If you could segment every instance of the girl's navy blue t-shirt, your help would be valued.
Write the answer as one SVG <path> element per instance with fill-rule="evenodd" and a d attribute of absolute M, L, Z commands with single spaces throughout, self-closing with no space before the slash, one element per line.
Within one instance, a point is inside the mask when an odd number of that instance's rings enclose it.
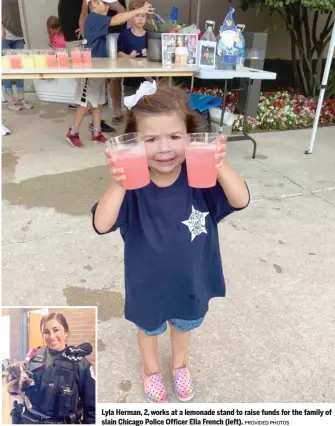
<path fill-rule="evenodd" d="M 138 54 L 137 58 L 147 57 L 148 37 L 147 33 L 142 36 L 137 36 L 133 34 L 130 28 L 121 32 L 118 38 L 117 45 L 118 52 L 122 52 L 129 55 L 135 50 Z M 132 87 L 137 89 L 140 85 L 146 79 L 140 77 L 134 78 L 129 77 L 124 79 L 124 85 Z"/>
<path fill-rule="evenodd" d="M 235 210 L 229 203 L 220 184 L 208 189 L 195 189 L 188 186 L 185 162 L 175 183 L 168 187 L 158 187 L 152 182 L 147 186 L 138 190 L 127 191 L 116 223 L 108 232 L 120 229 L 121 235 L 125 243 L 125 250 L 124 254 L 126 299 L 125 304 L 125 318 L 146 330 L 152 331 L 160 327 L 165 321 L 175 318 L 187 320 L 195 320 L 204 316 L 208 309 L 208 303 L 211 298 L 225 296 L 225 286 L 220 253 L 217 223 Z M 94 215 L 97 204 L 92 208 L 94 229 Z"/>

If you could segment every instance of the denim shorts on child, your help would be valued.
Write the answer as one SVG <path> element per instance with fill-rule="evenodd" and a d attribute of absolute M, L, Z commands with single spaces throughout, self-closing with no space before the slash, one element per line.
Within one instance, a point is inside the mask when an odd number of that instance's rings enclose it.
<path fill-rule="evenodd" d="M 201 318 L 196 320 L 171 319 L 167 321 L 178 330 L 182 332 L 187 332 L 197 328 L 201 325 L 204 320 L 205 317 Z M 143 331 L 144 331 L 147 336 L 157 336 L 164 333 L 166 331 L 167 327 L 167 322 L 165 322 L 157 329 L 153 331 L 148 331 L 138 326 L 136 327 L 139 329 Z"/>

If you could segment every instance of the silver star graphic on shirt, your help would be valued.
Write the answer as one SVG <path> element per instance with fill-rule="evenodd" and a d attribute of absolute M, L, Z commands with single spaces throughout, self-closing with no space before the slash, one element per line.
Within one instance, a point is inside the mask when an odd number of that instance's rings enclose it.
<path fill-rule="evenodd" d="M 183 224 L 187 226 L 191 234 L 192 238 L 191 239 L 191 243 L 195 238 L 195 237 L 203 233 L 207 234 L 206 225 L 206 221 L 205 219 L 209 212 L 203 213 L 199 211 L 196 210 L 192 204 L 192 212 L 188 220 L 182 222 Z"/>

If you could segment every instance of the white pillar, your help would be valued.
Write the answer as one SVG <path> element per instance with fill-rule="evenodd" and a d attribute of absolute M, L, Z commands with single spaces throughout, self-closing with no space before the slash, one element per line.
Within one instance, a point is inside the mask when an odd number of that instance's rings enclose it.
<path fill-rule="evenodd" d="M 318 128 L 319 119 L 322 106 L 327 85 L 330 69 L 334 54 L 335 44 L 335 23 L 334 21 L 332 35 L 330 42 L 327 59 L 323 76 L 320 93 L 315 117 L 311 136 L 310 141 L 309 149 L 304 154 L 312 154 L 313 149 L 317 130 Z"/>

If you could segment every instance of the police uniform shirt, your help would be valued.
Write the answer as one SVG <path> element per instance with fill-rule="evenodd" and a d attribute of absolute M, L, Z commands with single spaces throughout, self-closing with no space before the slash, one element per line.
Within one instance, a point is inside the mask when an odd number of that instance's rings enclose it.
<path fill-rule="evenodd" d="M 92 366 L 88 360 L 84 356 L 78 363 L 78 367 L 76 377 L 76 381 L 78 388 L 79 395 L 83 403 L 84 419 L 84 424 L 95 424 L 95 377 Z M 48 348 L 47 355 L 46 366 L 50 365 L 57 359 L 62 359 L 64 350 L 62 351 L 54 351 Z"/>
<path fill-rule="evenodd" d="M 236 210 L 229 203 L 219 183 L 214 187 L 206 189 L 195 189 L 188 186 L 186 166 L 183 162 L 180 175 L 174 184 L 168 187 L 159 187 L 152 182 L 145 187 L 138 190 L 127 191 L 115 224 L 108 232 L 114 231 L 119 228 L 125 244 L 124 254 L 126 299 L 125 306 L 125 317 L 145 330 L 152 331 L 158 328 L 167 320 L 174 318 L 189 320 L 195 320 L 204 316 L 208 309 L 208 303 L 211 298 L 225 295 L 225 283 L 222 269 L 218 233 L 218 223 L 225 217 Z M 92 209 L 94 227 L 94 214 L 97 204 Z"/>
<path fill-rule="evenodd" d="M 84 422 L 86 424 L 95 424 L 95 399 L 96 385 L 92 364 L 84 357 L 78 361 L 72 361 L 77 363 L 75 382 L 77 386 L 79 396 L 82 402 Z M 41 350 L 43 350 L 45 362 L 45 368 L 51 367 L 53 363 L 58 360 L 65 360 L 63 354 L 66 350 L 60 351 L 54 351 L 49 348 L 41 348 L 37 353 L 37 357 Z M 29 362 L 34 362 L 35 354 Z M 53 416 L 57 416 L 57 413 L 53 413 Z M 33 408 L 39 409 L 39 406 Z M 52 413 L 44 413 L 49 415 Z M 58 384 L 59 379 L 58 377 L 57 382 Z"/>

